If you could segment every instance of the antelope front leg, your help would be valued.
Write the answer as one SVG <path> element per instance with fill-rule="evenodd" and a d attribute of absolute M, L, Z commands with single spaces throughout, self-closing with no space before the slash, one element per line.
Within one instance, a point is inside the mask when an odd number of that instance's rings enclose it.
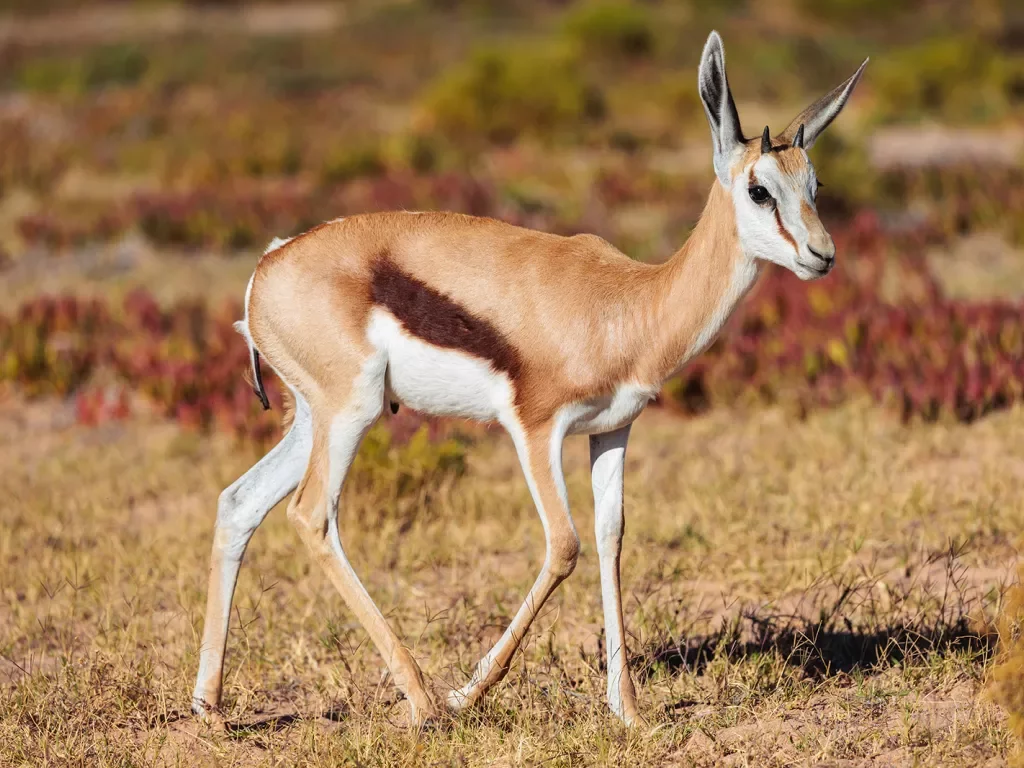
<path fill-rule="evenodd" d="M 550 425 L 521 437 L 510 429 L 533 498 L 544 526 L 546 543 L 546 556 L 540 574 L 511 623 L 497 643 L 478 663 L 469 682 L 462 688 L 451 692 L 448 697 L 448 706 L 457 711 L 472 706 L 490 688 L 507 674 L 514 654 L 543 604 L 554 590 L 574 570 L 579 550 L 579 539 L 569 513 L 561 462 L 563 434 Z"/>
<path fill-rule="evenodd" d="M 624 527 L 623 496 L 625 451 L 630 429 L 629 425 L 613 432 L 590 436 L 592 485 L 595 502 L 595 531 L 599 558 L 607 658 L 607 700 L 612 711 L 626 723 L 632 725 L 640 721 L 637 711 L 634 686 L 629 674 L 620 589 L 620 554 Z"/>

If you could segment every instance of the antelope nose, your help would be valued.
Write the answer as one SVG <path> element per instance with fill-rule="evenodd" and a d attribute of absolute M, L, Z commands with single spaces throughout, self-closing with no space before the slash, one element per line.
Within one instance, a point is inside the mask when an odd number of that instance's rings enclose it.
<path fill-rule="evenodd" d="M 808 249 L 812 254 L 828 264 L 831 264 L 835 256 L 835 248 L 833 246 L 826 251 L 820 251 L 808 244 Z"/>

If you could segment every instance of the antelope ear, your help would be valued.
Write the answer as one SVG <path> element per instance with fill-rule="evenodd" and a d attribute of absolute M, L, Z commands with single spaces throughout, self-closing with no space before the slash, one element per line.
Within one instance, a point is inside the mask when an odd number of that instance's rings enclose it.
<path fill-rule="evenodd" d="M 707 40 L 702 54 L 698 77 L 699 92 L 711 130 L 714 151 L 713 160 L 716 174 L 723 185 L 727 187 L 731 184 L 730 169 L 732 161 L 745 142 L 735 104 L 727 80 L 723 45 L 720 37 L 716 31 L 712 31 Z"/>
<path fill-rule="evenodd" d="M 804 126 L 802 146 L 808 150 L 820 135 L 842 110 L 861 77 L 869 59 L 865 59 L 856 72 L 848 79 L 800 113 L 779 137 L 788 143 L 793 143 L 801 125 Z"/>

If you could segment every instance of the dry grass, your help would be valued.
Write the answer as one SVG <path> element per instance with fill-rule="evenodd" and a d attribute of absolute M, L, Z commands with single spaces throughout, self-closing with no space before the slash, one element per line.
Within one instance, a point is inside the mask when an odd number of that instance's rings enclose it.
<path fill-rule="evenodd" d="M 654 728 L 630 733 L 607 713 L 603 700 L 599 581 L 592 542 L 585 440 L 570 440 L 566 460 L 569 490 L 584 547 L 579 567 L 546 608 L 509 676 L 477 711 L 419 735 L 405 729 L 405 704 L 381 675 L 381 661 L 326 580 L 312 565 L 279 509 L 271 515 L 250 546 L 236 597 L 226 680 L 227 734 L 208 730 L 188 714 L 201 624 L 210 538 L 217 494 L 255 458 L 220 438 L 197 438 L 160 423 L 135 422 L 89 430 L 74 426 L 59 407 L 8 400 L 0 412 L 5 523 L 0 533 L 0 763 L 7 765 L 126 765 L 661 764 L 784 765 L 795 764 L 1002 765 L 1011 747 L 1002 713 L 982 694 L 991 652 L 988 622 L 1014 569 L 1014 539 L 1024 520 L 1024 411 L 1005 412 L 974 426 L 902 427 L 874 409 L 850 407 L 797 422 L 778 411 L 721 413 L 689 422 L 649 413 L 637 424 L 627 466 L 627 531 L 623 579 L 631 650 L 642 709 Z M 543 559 L 540 529 L 508 440 L 496 436 L 474 447 L 466 476 L 431 489 L 432 504 L 398 518 L 366 487 L 346 497 L 344 535 L 355 566 L 440 689 L 460 684 L 515 611 Z"/>

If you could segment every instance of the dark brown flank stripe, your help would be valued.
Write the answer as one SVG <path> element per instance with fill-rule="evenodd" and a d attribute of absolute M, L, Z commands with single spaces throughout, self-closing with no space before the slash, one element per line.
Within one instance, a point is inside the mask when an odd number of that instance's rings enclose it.
<path fill-rule="evenodd" d="M 388 252 L 384 249 L 374 261 L 372 270 L 371 293 L 373 303 L 387 309 L 398 319 L 408 333 L 435 346 L 462 351 L 472 356 L 490 361 L 494 369 L 506 373 L 513 381 L 520 377 L 523 365 L 520 354 L 497 329 L 487 321 L 477 317 L 447 297 L 418 280 L 402 272 L 392 261 Z"/>

